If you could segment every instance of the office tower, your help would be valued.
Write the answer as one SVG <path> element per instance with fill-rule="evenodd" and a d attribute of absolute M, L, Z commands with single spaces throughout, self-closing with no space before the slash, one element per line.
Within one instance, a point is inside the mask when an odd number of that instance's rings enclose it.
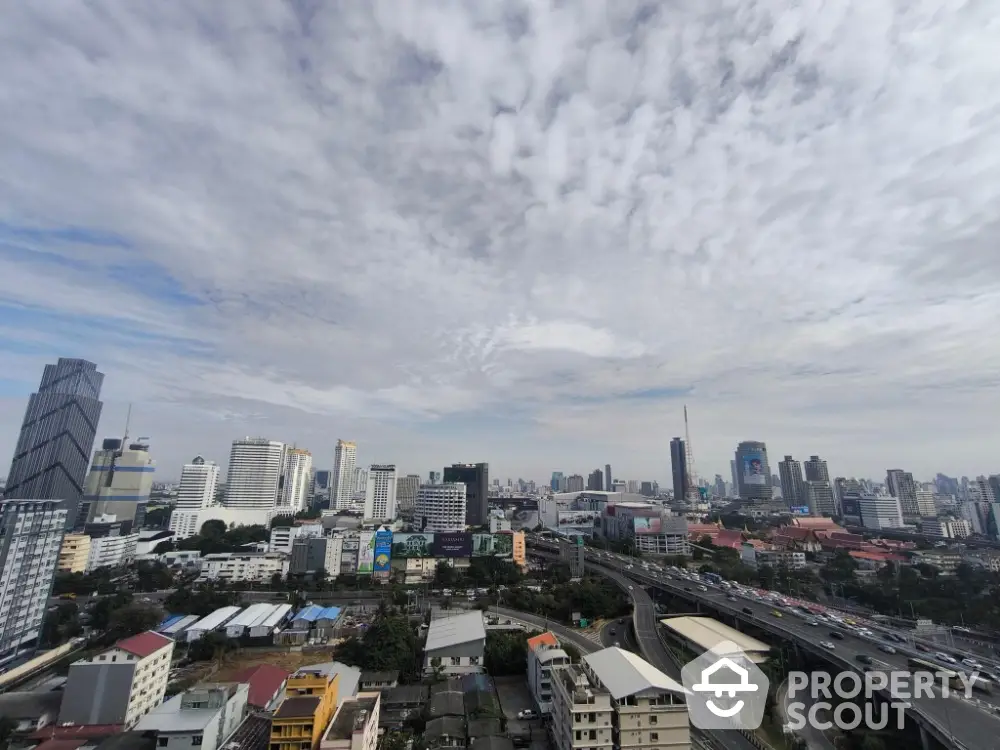
<path fill-rule="evenodd" d="M 901 507 L 901 502 L 897 497 L 861 492 L 858 501 L 862 523 L 865 528 L 875 530 L 891 528 L 898 528 L 903 526 L 903 517 Z"/>
<path fill-rule="evenodd" d="M 983 503 L 994 503 L 997 499 L 993 483 L 988 480 L 985 476 L 980 475 L 976 479 L 969 482 L 968 491 L 972 500 Z"/>
<path fill-rule="evenodd" d="M 935 493 L 933 489 L 920 488 L 916 490 L 916 497 L 918 512 L 921 518 L 936 517 L 938 512 L 937 506 L 935 500 Z"/>
<path fill-rule="evenodd" d="M 730 462 L 731 466 L 731 470 L 732 484 L 734 494 L 739 495 L 739 488 L 737 468 L 737 463 L 734 459 Z"/>
<path fill-rule="evenodd" d="M 560 488 L 560 483 L 563 478 L 563 472 L 555 471 L 552 472 L 550 485 L 551 489 L 555 492 L 559 492 Z"/>
<path fill-rule="evenodd" d="M 439 484 L 441 481 L 441 471 L 429 471 L 429 483 L 433 485 L 434 484 Z"/>
<path fill-rule="evenodd" d="M 768 502 L 772 499 L 771 474 L 767 456 L 766 444 L 758 441 L 744 441 L 738 444 L 735 454 L 735 459 L 739 493 L 741 499 L 757 503 Z"/>
<path fill-rule="evenodd" d="M 8 499 L 0 502 L 0 664 L 11 660 L 28 645 L 36 642 L 40 635 L 66 525 L 67 512 L 59 501 L 31 499 Z"/>
<path fill-rule="evenodd" d="M 281 489 L 286 447 L 284 443 L 263 438 L 246 438 L 233 441 L 230 456 L 223 505 L 228 508 L 255 511 L 273 511 Z"/>
<path fill-rule="evenodd" d="M 367 490 L 368 476 L 368 469 L 365 467 L 356 467 L 354 471 L 354 477 L 353 496 L 356 497 L 365 495 Z"/>
<path fill-rule="evenodd" d="M 96 370 L 96 365 L 85 360 L 60 358 L 56 365 L 45 365 L 39 389 L 29 399 L 4 491 L 5 498 L 62 500 L 69 528 L 75 524 L 79 504 L 82 498 L 90 451 L 93 444 L 102 408 L 99 398 L 104 375 Z"/>
<path fill-rule="evenodd" d="M 489 515 L 488 492 L 489 481 L 488 470 L 488 463 L 477 463 L 475 464 L 454 464 L 449 467 L 445 467 L 443 479 L 444 483 L 460 482 L 466 485 L 466 526 L 481 526 L 487 524 Z"/>
<path fill-rule="evenodd" d="M 640 494 L 647 497 L 653 497 L 655 494 L 652 482 L 646 481 L 642 481 L 640 484 Z"/>
<path fill-rule="evenodd" d="M 639 494 L 640 488 L 640 484 L 638 480 L 631 480 L 627 480 L 627 492 L 630 494 Z M 582 476 L 581 479 L 581 484 L 582 482 Z"/>
<path fill-rule="evenodd" d="M 787 454 L 779 464 L 780 484 L 784 501 L 787 506 L 792 507 L 807 505 L 803 483 L 802 466 L 799 462 Z"/>
<path fill-rule="evenodd" d="M 361 492 L 365 489 L 358 486 L 355 480 L 356 460 L 356 442 L 338 439 L 335 450 L 330 508 L 340 510 L 350 507 L 355 491 Z"/>
<path fill-rule="evenodd" d="M 585 481 L 582 475 L 574 474 L 566 478 L 566 492 L 580 492 L 584 491 L 585 485 Z"/>
<path fill-rule="evenodd" d="M 826 460 L 821 459 L 819 456 L 813 455 L 804 463 L 805 475 L 806 481 L 813 481 L 830 482 L 830 478 Z"/>
<path fill-rule="evenodd" d="M 136 531 L 143 525 L 152 487 L 156 464 L 149 454 L 149 447 L 141 438 L 125 447 L 124 440 L 112 438 L 104 440 L 100 450 L 95 451 L 90 470 L 85 483 L 83 499 L 79 507 L 76 524 L 77 529 L 97 518 L 110 516 L 126 525 L 126 534 L 130 528 Z"/>
<path fill-rule="evenodd" d="M 368 520 L 379 521 L 391 520 L 395 518 L 397 509 L 396 497 L 397 477 L 395 465 L 386 465 L 372 464 L 368 471 L 368 475 L 364 511 L 364 519 Z"/>
<path fill-rule="evenodd" d="M 603 491 L 603 474 L 600 469 L 596 469 L 589 474 L 587 482 L 587 491 Z"/>
<path fill-rule="evenodd" d="M 329 493 L 332 486 L 332 471 L 328 470 L 314 469 L 313 476 L 313 484 L 312 489 L 314 495 L 320 495 L 329 498 Z"/>
<path fill-rule="evenodd" d="M 811 515 L 817 517 L 825 516 L 830 517 L 837 515 L 837 510 L 832 488 L 828 482 L 822 481 L 811 481 L 807 480 L 803 483 L 802 490 L 803 494 L 801 504 L 807 506 Z"/>
<path fill-rule="evenodd" d="M 919 520 L 920 514 L 916 494 L 916 486 L 912 474 L 901 469 L 888 469 L 886 477 L 886 487 L 891 496 L 898 499 L 901 507 L 904 520 Z"/>
<path fill-rule="evenodd" d="M 417 493 L 414 517 L 418 530 L 426 532 L 442 532 L 463 531 L 466 527 L 467 506 L 466 501 L 466 485 L 459 482 L 419 486 Z"/>
<path fill-rule="evenodd" d="M 410 474 L 397 479 L 396 498 L 397 508 L 401 511 L 410 511 L 414 509 L 416 502 L 418 490 L 421 484 L 419 475 L 414 474 Z"/>
<path fill-rule="evenodd" d="M 670 443 L 670 452 L 674 498 L 675 502 L 682 502 L 686 500 L 688 496 L 687 492 L 688 486 L 687 459 L 684 441 L 678 437 L 674 437 Z"/>
<path fill-rule="evenodd" d="M 612 491 L 613 487 L 612 473 L 610 464 L 605 464 L 604 486 L 607 491 Z"/>
<path fill-rule="evenodd" d="M 214 502 L 219 480 L 219 467 L 213 462 L 207 462 L 199 455 L 183 466 L 177 493 L 177 501 L 169 521 L 169 530 L 175 533 L 175 539 L 185 539 L 195 535 L 201 527 L 198 522 L 200 511 L 211 506 Z"/>
<path fill-rule="evenodd" d="M 726 497 L 726 483 L 720 474 L 716 474 L 714 480 L 714 493 L 716 497 L 722 498 Z"/>
<path fill-rule="evenodd" d="M 312 470 L 312 456 L 309 451 L 296 448 L 286 448 L 284 456 L 281 485 L 275 506 L 275 510 L 282 515 L 293 515 L 305 510 L 308 505 L 308 497 L 309 481 Z"/>

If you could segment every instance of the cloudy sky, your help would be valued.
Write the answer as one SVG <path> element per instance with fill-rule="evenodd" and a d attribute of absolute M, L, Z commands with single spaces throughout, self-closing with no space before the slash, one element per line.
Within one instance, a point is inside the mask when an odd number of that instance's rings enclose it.
<path fill-rule="evenodd" d="M 689 404 L 697 469 L 725 475 L 739 439 L 766 440 L 774 469 L 782 454 L 822 454 L 835 474 L 874 476 L 899 465 L 922 476 L 997 472 L 1000 281 L 1000 24 L 989 0 L 762 0 L 435 2 L 431 0 L 129 3 L 5 2 L 0 46 L 0 457 L 11 454 L 23 409 L 45 363 L 61 355 L 90 358 L 106 374 L 101 435 L 119 434 L 132 401 L 134 433 L 150 436 L 165 477 L 196 453 L 225 463 L 230 440 L 250 433 L 298 443 L 328 467 L 337 437 L 359 441 L 359 461 L 396 462 L 403 471 L 422 473 L 454 461 L 490 461 L 493 476 L 544 478 L 554 469 L 582 473 L 610 461 L 621 478 L 668 478 L 668 439 L 683 432 L 682 405 Z"/>

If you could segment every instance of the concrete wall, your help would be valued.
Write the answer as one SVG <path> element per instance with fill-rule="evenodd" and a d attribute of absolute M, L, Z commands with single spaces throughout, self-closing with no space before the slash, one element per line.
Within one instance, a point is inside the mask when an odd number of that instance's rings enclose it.
<path fill-rule="evenodd" d="M 70 667 L 59 716 L 59 723 L 90 724 L 121 724 L 125 722 L 136 662 L 125 663 L 75 664 Z"/>

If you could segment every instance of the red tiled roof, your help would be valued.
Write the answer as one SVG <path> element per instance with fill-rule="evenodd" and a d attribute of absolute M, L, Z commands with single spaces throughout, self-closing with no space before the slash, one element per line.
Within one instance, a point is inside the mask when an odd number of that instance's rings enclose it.
<path fill-rule="evenodd" d="M 75 739 L 48 739 L 35 746 L 34 750 L 75 750 L 88 742 L 83 738 L 77 738 Z"/>
<path fill-rule="evenodd" d="M 264 664 L 245 669 L 237 673 L 232 677 L 232 681 L 249 684 L 248 701 L 251 705 L 262 708 L 266 707 L 290 675 L 288 671 L 276 666 L 268 664 Z"/>
<path fill-rule="evenodd" d="M 558 641 L 553 633 L 547 631 L 535 637 L 528 639 L 527 643 L 529 650 L 533 651 L 540 646 L 549 646 L 556 647 L 559 645 Z"/>
<path fill-rule="evenodd" d="M 800 541 L 806 540 L 814 534 L 813 529 L 794 526 L 786 526 L 779 529 L 775 532 L 775 537 L 779 536 L 790 539 Z"/>
<path fill-rule="evenodd" d="M 127 652 L 143 658 L 152 654 L 173 642 L 170 638 L 152 631 L 147 631 L 117 642 L 116 647 Z"/>
<path fill-rule="evenodd" d="M 52 739 L 61 740 L 102 738 L 121 733 L 124 729 L 123 725 L 113 724 L 103 725 L 81 725 L 65 726 L 49 725 L 29 735 L 29 739 L 47 740 Z"/>

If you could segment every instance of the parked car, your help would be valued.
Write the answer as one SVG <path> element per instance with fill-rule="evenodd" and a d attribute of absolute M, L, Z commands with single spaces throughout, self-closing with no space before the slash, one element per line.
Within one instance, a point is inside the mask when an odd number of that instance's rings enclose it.
<path fill-rule="evenodd" d="M 518 712 L 517 718 L 521 720 L 532 720 L 538 718 L 538 713 L 531 709 L 526 709 Z"/>

